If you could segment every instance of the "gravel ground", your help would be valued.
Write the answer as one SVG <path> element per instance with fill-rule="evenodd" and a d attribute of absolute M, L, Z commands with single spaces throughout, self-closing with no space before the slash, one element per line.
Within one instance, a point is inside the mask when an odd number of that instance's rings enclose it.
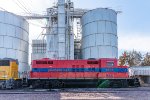
<path fill-rule="evenodd" d="M 44 90 L 32 90 L 28 91 L 20 90 L 0 90 L 0 100 L 123 100 L 150 100 L 150 87 L 139 87 L 141 88 L 136 88 L 118 89 L 74 89 L 56 90 L 50 90 L 52 91 Z"/>

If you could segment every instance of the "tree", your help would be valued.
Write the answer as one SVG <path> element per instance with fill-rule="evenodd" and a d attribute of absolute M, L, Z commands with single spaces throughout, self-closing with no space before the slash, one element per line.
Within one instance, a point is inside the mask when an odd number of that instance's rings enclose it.
<path fill-rule="evenodd" d="M 150 53 L 146 53 L 146 54 L 143 60 L 141 65 L 144 66 L 150 66 Z"/>
<path fill-rule="evenodd" d="M 121 66 L 126 65 L 127 59 L 127 52 L 126 50 L 123 54 L 122 52 L 122 56 L 119 57 L 119 65 Z"/>
<path fill-rule="evenodd" d="M 137 66 L 141 65 L 142 57 L 141 53 L 134 50 L 129 52 L 125 51 L 122 56 L 119 57 L 120 66 L 121 65 L 126 65 L 133 66 Z"/>

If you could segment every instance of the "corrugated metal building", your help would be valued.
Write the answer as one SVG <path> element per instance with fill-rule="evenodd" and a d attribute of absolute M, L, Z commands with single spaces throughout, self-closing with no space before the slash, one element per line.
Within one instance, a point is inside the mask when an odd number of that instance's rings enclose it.
<path fill-rule="evenodd" d="M 32 40 L 32 50 L 31 59 L 34 60 L 44 58 L 46 58 L 46 40 Z"/>
<path fill-rule="evenodd" d="M 149 83 L 150 85 L 150 66 L 133 66 L 135 67 L 130 67 L 129 70 L 129 75 L 132 76 L 139 76 L 144 83 Z"/>

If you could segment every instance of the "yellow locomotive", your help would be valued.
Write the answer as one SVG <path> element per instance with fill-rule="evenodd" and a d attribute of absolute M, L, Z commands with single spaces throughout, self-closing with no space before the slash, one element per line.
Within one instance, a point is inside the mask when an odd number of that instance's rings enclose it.
<path fill-rule="evenodd" d="M 5 58 L 6 59 L 1 59 L 0 62 L 0 80 L 3 80 L 16 79 L 14 80 L 18 79 L 18 61 L 17 60 Z"/>
<path fill-rule="evenodd" d="M 18 86 L 21 81 L 20 80 L 18 74 L 18 67 L 19 63 L 18 65 L 18 60 L 9 58 L 3 58 L 5 59 L 0 59 L 0 87 L 3 88 L 14 88 L 16 84 Z"/>

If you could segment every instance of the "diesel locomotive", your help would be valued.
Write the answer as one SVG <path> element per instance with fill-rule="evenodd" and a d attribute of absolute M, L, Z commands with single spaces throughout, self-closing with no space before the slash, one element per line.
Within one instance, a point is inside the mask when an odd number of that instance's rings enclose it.
<path fill-rule="evenodd" d="M 53 60 L 46 58 L 42 58 L 44 59 L 37 60 L 33 60 L 32 63 L 32 67 L 30 72 L 30 76 L 29 83 L 32 88 L 56 88 L 79 87 L 101 87 L 99 88 L 106 87 L 122 87 L 139 86 L 139 83 L 137 79 L 131 78 L 129 76 L 128 71 L 128 67 L 126 66 L 118 66 L 118 61 L 117 59 L 105 58 L 98 59 L 80 60 Z"/>

